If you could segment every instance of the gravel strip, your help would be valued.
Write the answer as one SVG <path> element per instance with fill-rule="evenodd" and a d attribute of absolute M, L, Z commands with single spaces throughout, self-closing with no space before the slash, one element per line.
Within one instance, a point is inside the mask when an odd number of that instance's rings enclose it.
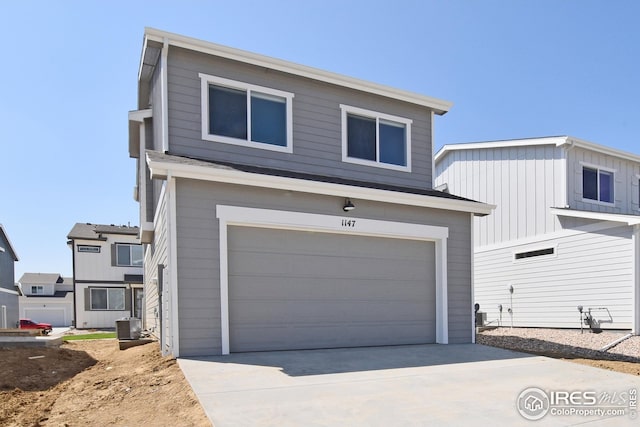
<path fill-rule="evenodd" d="M 633 336 L 622 342 L 605 352 L 599 350 L 629 333 L 625 331 L 605 331 L 595 334 L 586 329 L 582 334 L 580 330 L 558 329 L 524 328 L 512 328 L 502 327 L 496 329 L 488 330 L 478 333 L 476 339 L 477 343 L 519 351 L 537 354 L 551 355 L 555 357 L 578 358 L 586 358 L 600 360 L 612 360 L 640 362 L 640 336 Z"/>

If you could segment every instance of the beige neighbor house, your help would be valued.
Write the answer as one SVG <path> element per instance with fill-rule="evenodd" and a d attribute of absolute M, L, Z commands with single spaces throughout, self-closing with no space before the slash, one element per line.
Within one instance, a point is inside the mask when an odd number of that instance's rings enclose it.
<path fill-rule="evenodd" d="M 143 301 L 143 252 L 138 237 L 139 227 L 82 223 L 76 223 L 67 236 L 69 246 L 72 251 L 75 324 L 76 328 L 115 328 L 115 320 L 132 317 L 142 318 L 144 310 Z"/>

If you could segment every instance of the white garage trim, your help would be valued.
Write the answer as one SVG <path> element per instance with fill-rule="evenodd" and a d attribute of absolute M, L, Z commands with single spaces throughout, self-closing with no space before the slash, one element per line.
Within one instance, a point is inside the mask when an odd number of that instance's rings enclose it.
<path fill-rule="evenodd" d="M 219 221 L 221 330 L 221 338 L 222 354 L 230 354 L 229 339 L 228 265 L 228 226 L 245 226 L 331 233 L 414 240 L 435 241 L 436 260 L 435 264 L 436 290 L 436 343 L 448 344 L 448 328 L 447 261 L 447 248 L 448 228 L 445 227 L 348 217 L 240 207 L 235 206 L 217 205 L 216 214 Z"/>

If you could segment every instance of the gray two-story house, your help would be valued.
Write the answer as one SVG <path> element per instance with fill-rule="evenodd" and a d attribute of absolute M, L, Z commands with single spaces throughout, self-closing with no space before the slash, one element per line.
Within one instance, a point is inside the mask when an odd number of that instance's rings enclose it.
<path fill-rule="evenodd" d="M 16 288 L 15 281 L 15 274 L 14 263 L 19 260 L 16 252 L 2 224 L 0 224 L 0 328 L 11 328 L 15 326 L 19 319 L 19 294 Z"/>
<path fill-rule="evenodd" d="M 140 237 L 144 246 L 145 326 L 159 337 L 164 353 L 179 356 L 227 354 L 231 352 L 432 343 L 466 343 L 474 340 L 471 279 L 473 215 L 488 215 L 493 207 L 433 190 L 433 117 L 447 113 L 448 102 L 256 54 L 153 29 L 146 28 L 138 77 L 138 109 L 129 113 L 129 155 L 137 160 L 136 198 L 140 204 Z"/>
<path fill-rule="evenodd" d="M 494 204 L 497 208 L 492 215 L 476 219 L 474 277 L 475 300 L 493 325 L 539 327 L 629 329 L 637 335 L 640 331 L 640 155 L 626 152 L 568 136 L 445 145 L 436 155 L 436 185 L 452 193 Z"/>

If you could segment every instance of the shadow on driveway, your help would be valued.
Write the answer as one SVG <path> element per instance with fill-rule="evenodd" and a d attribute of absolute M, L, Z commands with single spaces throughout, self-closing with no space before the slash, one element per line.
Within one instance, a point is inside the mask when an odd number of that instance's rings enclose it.
<path fill-rule="evenodd" d="M 394 369 L 443 365 L 533 357 L 532 355 L 480 345 L 468 344 L 453 344 L 445 345 L 432 344 L 428 345 L 416 345 L 306 350 L 236 353 L 226 356 L 198 357 L 184 358 L 189 360 L 214 362 L 224 364 L 248 365 L 278 368 L 284 373 L 292 377 Z"/>

